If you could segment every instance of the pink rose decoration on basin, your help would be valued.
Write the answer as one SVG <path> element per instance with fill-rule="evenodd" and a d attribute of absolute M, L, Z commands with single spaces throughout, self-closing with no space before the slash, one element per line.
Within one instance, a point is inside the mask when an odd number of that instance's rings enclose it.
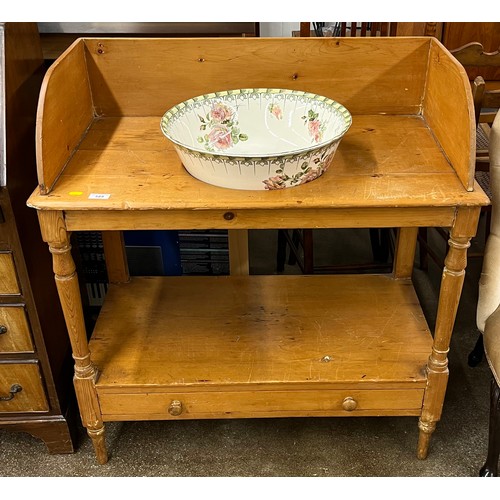
<path fill-rule="evenodd" d="M 281 120 L 283 117 L 283 113 L 281 107 L 277 104 L 270 104 L 268 108 L 270 113 L 279 120 Z"/>
<path fill-rule="evenodd" d="M 214 127 L 207 136 L 210 145 L 218 149 L 224 150 L 228 148 L 233 145 L 231 134 L 231 132 L 226 126 L 220 125 Z"/>
<path fill-rule="evenodd" d="M 210 116 L 213 121 L 221 123 L 228 122 L 233 116 L 233 109 L 228 106 L 222 103 L 215 103 L 212 108 L 210 112 Z"/>
<path fill-rule="evenodd" d="M 200 130 L 208 132 L 197 138 L 198 143 L 203 144 L 207 151 L 212 152 L 219 150 L 226 150 L 241 141 L 246 141 L 249 137 L 245 134 L 240 133 L 240 131 L 235 110 L 229 106 L 221 102 L 215 102 L 212 106 L 211 110 L 207 113 L 205 117 L 198 115 L 201 122 Z"/>
<path fill-rule="evenodd" d="M 307 116 L 301 116 L 308 128 L 309 134 L 313 139 L 317 143 L 321 141 L 326 127 L 318 118 L 319 114 L 313 110 L 309 110 Z"/>
<path fill-rule="evenodd" d="M 265 180 L 263 182 L 265 186 L 265 189 L 271 190 L 282 189 L 286 187 L 286 180 L 284 176 L 275 176 Z"/>
<path fill-rule="evenodd" d="M 275 172 L 277 175 L 264 180 L 263 181 L 266 190 L 273 190 L 282 189 L 291 186 L 304 184 L 314 180 L 322 175 L 327 169 L 335 151 L 325 151 L 310 162 L 306 161 L 302 163 L 299 171 L 290 176 L 285 172 L 283 167 L 278 168 Z"/>
<path fill-rule="evenodd" d="M 322 137 L 322 133 L 320 128 L 321 124 L 320 124 L 319 120 L 316 119 L 308 122 L 308 127 L 309 133 L 313 138 L 316 142 L 320 142 Z"/>

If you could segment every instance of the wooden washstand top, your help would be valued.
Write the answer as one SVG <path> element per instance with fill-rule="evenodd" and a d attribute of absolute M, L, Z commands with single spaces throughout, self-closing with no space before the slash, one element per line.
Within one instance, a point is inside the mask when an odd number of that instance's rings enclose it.
<path fill-rule="evenodd" d="M 409 38 L 379 39 L 125 39 L 81 39 L 75 42 L 47 73 L 39 105 L 37 136 L 39 185 L 27 203 L 37 209 L 76 211 L 298 209 L 315 209 L 479 206 L 490 202 L 474 180 L 474 158 L 475 140 L 471 94 L 465 71 L 439 42 L 432 38 Z M 166 109 L 186 98 L 222 88 L 232 88 L 269 86 L 313 91 L 342 102 L 353 113 L 353 125 L 342 141 L 329 171 L 322 177 L 308 184 L 278 191 L 239 191 L 211 186 L 191 177 L 183 168 L 171 144 L 162 134 L 159 127 L 160 117 Z"/>
<path fill-rule="evenodd" d="M 486 197 L 476 185 L 472 193 L 465 189 L 436 142 L 424 120 L 415 116 L 358 115 L 353 117 L 353 125 L 341 143 L 330 168 L 325 175 L 311 183 L 278 191 L 243 191 L 211 186 L 192 177 L 185 171 L 171 143 L 161 133 L 159 126 L 160 117 L 138 117 L 106 118 L 95 121 L 60 177 L 52 192 L 47 195 L 34 194 L 29 203 L 32 207 L 68 210 L 144 210 L 165 209 L 170 210 L 282 208 L 402 207 L 473 205 L 488 203 Z M 109 195 L 106 199 L 89 199 L 93 193 Z"/>

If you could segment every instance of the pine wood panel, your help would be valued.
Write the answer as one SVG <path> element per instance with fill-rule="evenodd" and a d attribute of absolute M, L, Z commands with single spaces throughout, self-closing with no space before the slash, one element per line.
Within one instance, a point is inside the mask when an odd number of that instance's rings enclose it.
<path fill-rule="evenodd" d="M 321 94 L 343 103 L 353 114 L 386 112 L 391 113 L 414 114 L 418 112 L 424 88 L 426 63 L 429 41 L 423 38 L 386 39 L 375 44 L 368 39 L 298 38 L 190 39 L 88 39 L 84 41 L 87 51 L 87 61 L 94 102 L 98 115 L 113 116 L 137 116 L 160 115 L 173 105 L 192 97 L 209 92 L 235 88 L 266 87 L 298 89 Z"/>
<path fill-rule="evenodd" d="M 249 275 L 249 258 L 248 235 L 248 231 L 244 230 L 229 230 L 228 235 L 229 258 L 230 264 L 230 275 Z"/>
<path fill-rule="evenodd" d="M 36 363 L 10 363 L 0 364 L 0 396 L 4 397 L 8 397 L 11 386 L 15 384 L 21 385 L 22 390 L 15 394 L 14 398 L 9 401 L 0 401 L 0 412 L 41 412 L 48 411 L 48 405 L 43 387 L 39 368 Z"/>
<path fill-rule="evenodd" d="M 416 248 L 417 236 L 418 228 L 414 227 L 413 228 L 401 227 L 398 232 L 395 255 L 393 276 L 398 279 L 405 278 L 411 278 L 414 265 L 414 260 Z"/>
<path fill-rule="evenodd" d="M 127 394 L 107 393 L 99 390 L 99 398 L 104 420 L 167 420 L 209 418 L 258 418 L 302 416 L 345 416 L 420 415 L 424 389 L 398 390 L 360 390 L 344 389 L 344 390 L 273 391 L 211 392 Z M 180 401 L 182 410 L 180 415 L 169 415 L 168 408 L 172 401 Z M 343 400 L 350 397 L 356 401 L 356 409 L 349 411 L 343 409 Z"/>
<path fill-rule="evenodd" d="M 18 280 L 13 258 L 12 253 L 8 252 L 3 252 L 5 253 L 0 253 L 0 295 L 20 295 L 20 290 Z"/>
<path fill-rule="evenodd" d="M 114 210 L 100 211 L 72 211 L 65 214 L 66 227 L 72 231 L 130 229 L 142 230 L 165 229 L 204 229 L 208 228 L 233 230 L 248 229 L 307 228 L 348 228 L 395 227 L 400 226 L 415 227 L 426 226 L 449 227 L 453 224 L 456 211 L 454 207 L 420 208 L 402 208 L 397 209 L 383 208 L 359 209 L 340 208 L 307 210 L 303 209 L 274 209 L 271 214 L 270 209 L 254 210 L 230 210 L 234 217 L 229 222 L 224 216 L 228 210 L 194 210 L 190 211 L 172 210 L 167 211 L 155 210 L 140 211 L 128 210 L 118 211 Z"/>
<path fill-rule="evenodd" d="M 330 169 L 318 180 L 293 188 L 276 191 L 244 191 L 227 189 L 209 185 L 194 178 L 185 171 L 172 145 L 159 131 L 159 117 L 132 117 L 103 119 L 95 122 L 60 178 L 51 196 L 32 196 L 29 202 L 33 207 L 71 210 L 120 209 L 150 210 L 156 208 L 167 209 L 290 208 L 412 206 L 452 206 L 458 203 L 490 203 L 480 189 L 474 194 L 466 193 L 435 140 L 425 121 L 418 116 L 354 116 L 353 125 L 341 142 Z M 108 200 L 88 200 L 90 193 L 111 194 Z"/>
<path fill-rule="evenodd" d="M 114 283 L 128 282 L 129 278 L 128 263 L 126 257 L 124 238 L 122 231 L 104 231 L 102 234 L 102 238 L 106 264 L 106 268 L 109 282 Z"/>
<path fill-rule="evenodd" d="M 83 42 L 76 41 L 48 70 L 42 84 L 37 114 L 36 134 L 37 140 L 37 168 L 39 184 L 43 192 L 48 192 L 51 188 L 81 139 L 93 119 L 94 113 L 87 72 L 84 57 Z"/>
<path fill-rule="evenodd" d="M 2 325 L 8 330 L 0 336 L 0 353 L 23 352 L 33 352 L 34 350 L 29 327 L 25 310 L 23 306 L 4 306 L 0 305 L 0 325 Z"/>
<path fill-rule="evenodd" d="M 215 277 L 134 278 L 127 284 L 110 287 L 90 344 L 93 361 L 101 372 L 97 387 L 116 390 L 133 387 L 214 387 L 291 386 L 295 384 L 376 383 L 425 384 L 424 367 L 433 344 L 410 280 L 394 281 L 386 276 L 233 276 Z"/>
<path fill-rule="evenodd" d="M 467 75 L 462 67 L 455 58 L 446 57 L 443 46 L 437 40 L 432 39 L 427 80 L 427 87 L 423 105 L 423 114 L 426 120 L 453 166 L 458 176 L 466 189 L 473 190 L 474 186 L 475 156 L 475 123 L 473 102 Z M 453 94 L 453 99 L 446 98 Z"/>

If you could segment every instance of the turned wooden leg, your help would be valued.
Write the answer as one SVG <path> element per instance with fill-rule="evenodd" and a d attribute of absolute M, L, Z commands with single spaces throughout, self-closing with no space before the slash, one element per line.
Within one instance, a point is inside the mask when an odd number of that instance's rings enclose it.
<path fill-rule="evenodd" d="M 449 247 L 442 276 L 433 345 L 427 366 L 427 386 L 425 391 L 422 411 L 419 422 L 419 440 L 417 453 L 418 459 L 425 459 L 428 453 L 430 438 L 441 416 L 448 378 L 448 360 L 447 356 L 465 275 L 465 269 L 467 261 L 467 249 L 470 245 L 470 240 L 475 234 L 479 216 L 479 209 L 463 208 L 457 211 L 455 222 L 450 234 Z"/>
<path fill-rule="evenodd" d="M 430 438 L 436 427 L 436 422 L 426 422 L 420 419 L 418 424 L 419 432 L 419 437 L 417 451 L 417 457 L 420 459 L 425 459 L 427 456 L 430 443 Z"/>
<path fill-rule="evenodd" d="M 83 424 L 92 440 L 96 454 L 99 463 L 104 464 L 108 460 L 104 437 L 104 428 L 95 385 L 97 371 L 90 359 L 78 281 L 75 265 L 71 253 L 71 247 L 62 212 L 46 211 L 39 211 L 38 214 L 43 238 L 48 244 L 53 257 L 53 267 L 58 292 L 72 348 L 75 365 L 74 385 Z"/>
<path fill-rule="evenodd" d="M 488 444 L 488 452 L 486 462 L 480 470 L 479 476 L 486 477 L 498 477 L 498 462 L 500 454 L 500 389 L 494 377 L 492 377 L 490 393 L 489 435 Z"/>

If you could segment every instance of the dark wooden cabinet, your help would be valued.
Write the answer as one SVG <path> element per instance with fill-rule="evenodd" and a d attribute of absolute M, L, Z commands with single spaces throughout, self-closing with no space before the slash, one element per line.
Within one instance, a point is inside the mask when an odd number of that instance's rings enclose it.
<path fill-rule="evenodd" d="M 450 50 L 456 49 L 471 42 L 478 42 L 482 44 L 486 52 L 494 52 L 499 50 L 500 46 L 500 22 L 449 22 L 443 24 L 442 42 Z M 482 67 L 465 67 L 470 78 L 473 79 L 480 74 L 486 81 L 500 81 L 500 69 L 492 67 L 488 68 Z"/>
<path fill-rule="evenodd" d="M 40 40 L 36 23 L 0 23 L 0 428 L 28 432 L 44 441 L 50 453 L 70 453 L 74 451 L 74 432 L 76 420 L 73 388 L 68 375 L 72 366 L 68 339 L 53 277 L 51 258 L 41 237 L 36 213 L 25 205 L 36 181 L 35 140 L 35 123 L 37 102 L 44 69 Z"/>

